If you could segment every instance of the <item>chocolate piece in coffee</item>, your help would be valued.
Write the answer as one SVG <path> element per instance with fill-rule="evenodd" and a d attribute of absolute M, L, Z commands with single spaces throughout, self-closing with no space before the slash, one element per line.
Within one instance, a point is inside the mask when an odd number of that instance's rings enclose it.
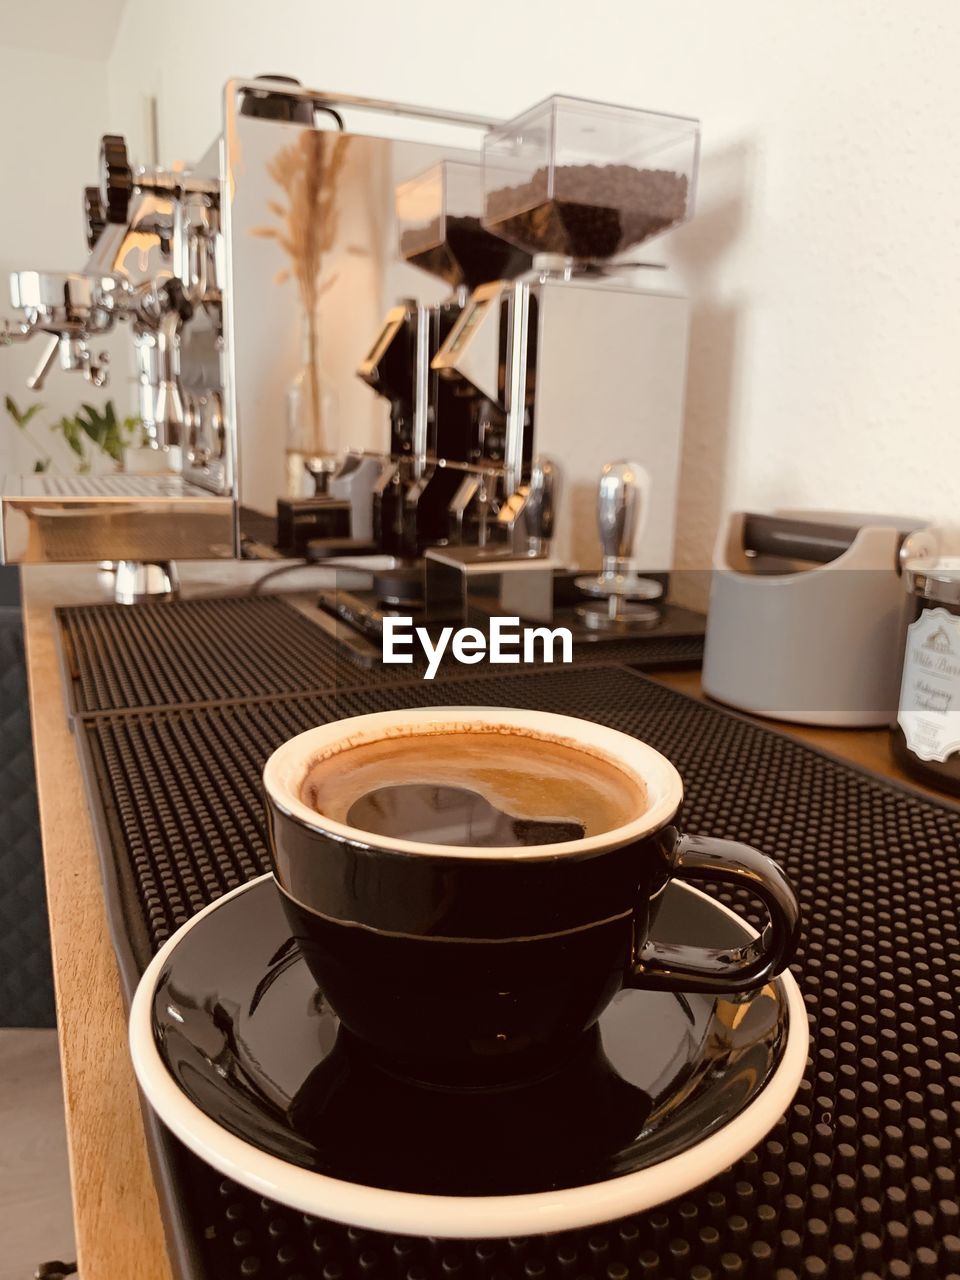
<path fill-rule="evenodd" d="M 489 192 L 486 201 L 486 220 L 493 230 L 507 239 L 540 252 L 552 252 L 583 260 L 603 259 L 643 241 L 684 219 L 687 210 L 688 177 L 669 170 L 641 169 L 624 164 L 558 166 L 553 173 L 553 198 L 548 195 L 548 170 L 542 166 L 527 183 Z"/>
<path fill-rule="evenodd" d="M 511 278 L 530 267 L 530 255 L 483 227 L 478 217 L 447 215 L 444 228 L 439 217 L 425 227 L 408 228 L 401 236 L 400 248 L 405 260 L 445 280 L 455 287 L 463 285 L 471 289 L 481 284 L 504 278 Z"/>
<path fill-rule="evenodd" d="M 454 727 L 447 731 L 408 734 L 357 744 L 311 763 L 300 788 L 301 799 L 318 813 L 360 831 L 423 843 L 478 847 L 517 847 L 558 843 L 617 829 L 641 815 L 648 805 L 644 784 L 612 760 L 561 739 L 505 729 Z"/>

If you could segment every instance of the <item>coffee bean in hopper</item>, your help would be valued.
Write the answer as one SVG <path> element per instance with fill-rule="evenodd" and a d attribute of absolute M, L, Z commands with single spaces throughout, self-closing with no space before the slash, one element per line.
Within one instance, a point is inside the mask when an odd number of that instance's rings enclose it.
<path fill-rule="evenodd" d="M 587 164 L 559 166 L 554 170 L 553 197 L 548 196 L 548 168 L 540 167 L 529 182 L 493 191 L 487 197 L 486 219 L 490 227 L 505 238 L 536 251 L 556 253 L 583 260 L 603 259 L 639 243 L 682 220 L 687 212 L 688 177 L 669 170 L 639 169 L 626 164 L 608 165 Z"/>

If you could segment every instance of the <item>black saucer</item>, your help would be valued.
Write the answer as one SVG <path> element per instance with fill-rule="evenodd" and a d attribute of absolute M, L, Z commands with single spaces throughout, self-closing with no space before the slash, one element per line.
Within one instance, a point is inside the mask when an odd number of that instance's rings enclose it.
<path fill-rule="evenodd" d="M 548 1078 L 499 1090 L 452 1091 L 418 1086 L 383 1071 L 339 1025 L 293 943 L 272 881 L 268 876 L 236 891 L 183 930 L 162 962 L 149 1003 L 153 1046 L 182 1095 L 219 1127 L 246 1144 L 294 1166 L 344 1182 L 416 1194 L 472 1197 L 520 1195 L 604 1183 L 658 1164 L 695 1148 L 753 1104 L 779 1066 L 789 1034 L 787 977 L 748 997 L 681 996 L 658 992 L 622 992 L 575 1055 Z M 665 892 L 654 930 L 658 939 L 720 947 L 742 943 L 746 926 L 699 892 L 675 884 Z M 786 1106 L 796 1085 L 782 1071 L 772 1093 L 786 1092 L 772 1119 Z"/>

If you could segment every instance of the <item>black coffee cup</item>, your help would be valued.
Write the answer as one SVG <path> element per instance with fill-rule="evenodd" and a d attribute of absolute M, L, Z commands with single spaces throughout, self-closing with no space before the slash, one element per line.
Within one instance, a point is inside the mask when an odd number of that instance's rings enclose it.
<path fill-rule="evenodd" d="M 788 965 L 797 944 L 799 920 L 798 902 L 781 868 L 763 853 L 736 842 L 679 832 L 682 782 L 674 766 L 651 747 L 625 734 L 571 717 L 504 708 L 448 707 L 370 714 L 315 728 L 286 742 L 270 757 L 264 769 L 273 871 L 288 920 L 320 989 L 347 1029 L 389 1068 L 417 1079 L 459 1085 L 482 1085 L 529 1079 L 564 1062 L 622 987 L 737 993 L 757 988 Z M 641 782 L 647 803 L 632 821 L 611 831 L 562 843 L 502 849 L 429 844 L 362 832 L 319 814 L 301 799 L 302 783 L 312 762 L 360 743 L 413 734 L 470 730 L 474 726 L 559 741 L 606 758 Z M 765 907 L 769 919 L 760 936 L 732 950 L 660 944 L 648 937 L 659 898 L 671 878 L 717 881 L 748 889 Z"/>

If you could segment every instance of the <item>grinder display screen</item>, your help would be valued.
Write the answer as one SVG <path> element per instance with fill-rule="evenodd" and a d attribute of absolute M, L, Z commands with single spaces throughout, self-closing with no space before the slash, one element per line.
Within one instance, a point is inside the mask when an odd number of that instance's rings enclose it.
<path fill-rule="evenodd" d="M 477 327 L 485 312 L 489 308 L 490 300 L 486 299 L 476 303 L 465 316 L 457 333 L 450 347 L 451 355 L 459 352 L 466 344 Z"/>
<path fill-rule="evenodd" d="M 364 362 L 364 369 L 374 370 L 381 360 L 401 325 L 401 319 L 392 319 L 387 322 L 381 331 L 372 349 Z"/>

